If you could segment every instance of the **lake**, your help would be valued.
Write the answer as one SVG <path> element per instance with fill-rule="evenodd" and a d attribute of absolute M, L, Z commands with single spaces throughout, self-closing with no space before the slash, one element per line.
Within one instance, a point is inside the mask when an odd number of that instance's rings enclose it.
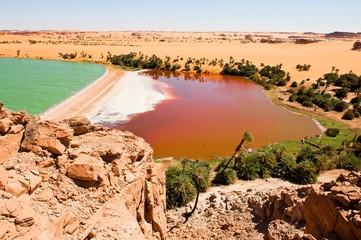
<path fill-rule="evenodd" d="M 100 77 L 105 73 L 106 67 L 96 64 L 47 60 L 29 59 L 5 58 L 0 58 L 0 101 L 4 103 L 6 108 L 16 111 L 26 110 L 29 114 L 39 114 L 69 97 Z"/>
<path fill-rule="evenodd" d="M 257 148 L 283 140 L 299 140 L 307 136 L 314 136 L 322 132 L 317 125 L 311 118 L 293 113 L 270 102 L 261 87 L 244 78 L 231 76 L 213 75 L 195 75 L 173 74 L 169 72 L 148 71 L 141 74 L 150 77 L 155 81 L 168 85 L 169 92 L 173 97 L 157 105 L 154 110 L 135 115 L 128 121 L 119 123 L 115 128 L 130 131 L 139 136 L 143 137 L 154 149 L 154 157 L 185 157 L 203 159 L 209 159 L 213 156 L 228 156 L 233 154 L 235 148 L 240 141 L 245 131 L 250 131 L 254 137 L 254 141 L 249 147 Z"/>

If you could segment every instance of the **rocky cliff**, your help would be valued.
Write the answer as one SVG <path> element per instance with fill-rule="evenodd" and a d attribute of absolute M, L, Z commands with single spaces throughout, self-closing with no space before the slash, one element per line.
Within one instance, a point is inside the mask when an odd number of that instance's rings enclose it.
<path fill-rule="evenodd" d="M 165 205 L 165 185 L 164 170 L 152 161 L 152 148 L 142 139 L 128 132 L 110 130 L 101 126 L 91 124 L 86 118 L 78 117 L 58 122 L 52 121 L 42 121 L 38 118 L 30 116 L 25 112 L 11 112 L 0 105 L 0 239 L 159 239 L 164 239 L 166 230 Z"/>
<path fill-rule="evenodd" d="M 238 187 L 232 186 L 232 190 L 228 191 L 224 188 L 215 188 L 202 197 L 198 211 L 187 223 L 183 224 L 179 221 L 182 210 L 168 212 L 168 219 L 170 231 L 167 235 L 169 239 L 181 239 L 189 237 L 193 239 L 268 239 L 272 240 L 281 239 L 293 240 L 310 239 L 328 239 L 337 240 L 361 239 L 361 173 L 352 172 L 347 175 L 340 175 L 336 181 L 313 185 L 299 186 L 273 179 L 269 179 L 246 187 L 241 186 L 249 183 L 238 184 Z"/>

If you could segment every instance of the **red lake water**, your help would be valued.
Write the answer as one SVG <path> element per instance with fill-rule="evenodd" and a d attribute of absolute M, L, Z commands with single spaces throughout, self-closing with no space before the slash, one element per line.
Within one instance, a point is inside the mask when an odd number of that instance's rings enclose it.
<path fill-rule="evenodd" d="M 155 110 L 136 115 L 126 122 L 115 126 L 119 129 L 130 131 L 146 140 L 154 148 L 154 157 L 185 157 L 197 159 L 208 159 L 214 156 L 227 156 L 232 155 L 235 148 L 240 141 L 245 131 L 250 131 L 254 137 L 254 141 L 250 144 L 250 148 L 260 148 L 266 145 L 283 140 L 299 140 L 307 136 L 314 136 L 321 133 L 320 129 L 311 118 L 293 113 L 270 102 L 261 87 L 244 78 L 231 76 L 213 75 L 203 75 L 199 76 L 167 73 L 168 72 L 148 71 L 141 74 L 151 77 L 156 81 L 166 83 L 174 98 L 164 101 L 156 106 Z"/>

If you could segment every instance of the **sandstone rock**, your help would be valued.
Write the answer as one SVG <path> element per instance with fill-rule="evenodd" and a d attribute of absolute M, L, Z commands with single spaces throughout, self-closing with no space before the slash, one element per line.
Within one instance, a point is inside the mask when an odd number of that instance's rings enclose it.
<path fill-rule="evenodd" d="M 104 170 L 100 172 L 98 178 L 99 182 L 99 186 L 103 186 L 104 185 L 109 186 L 110 184 L 108 175 L 105 170 Z"/>
<path fill-rule="evenodd" d="M 22 125 L 14 125 L 13 127 L 12 125 L 8 133 L 11 134 L 16 134 L 24 130 L 24 126 Z"/>
<path fill-rule="evenodd" d="M 332 194 L 334 194 L 335 195 L 340 193 L 344 195 L 347 195 L 352 192 L 359 192 L 358 188 L 356 186 L 350 185 L 346 186 L 344 185 L 342 186 L 335 186 L 331 188 Z"/>
<path fill-rule="evenodd" d="M 361 228 L 361 218 L 360 214 L 356 214 L 353 218 L 352 220 L 355 225 L 359 228 Z"/>
<path fill-rule="evenodd" d="M 64 233 L 73 234 L 78 228 L 80 224 L 79 220 L 78 219 L 73 213 L 69 213 L 65 218 L 63 223 Z"/>
<path fill-rule="evenodd" d="M 65 165 L 68 159 L 67 155 L 60 155 L 59 157 L 58 155 L 55 161 L 56 166 L 61 169 L 66 167 L 65 166 Z"/>
<path fill-rule="evenodd" d="M 129 173 L 125 175 L 125 181 L 129 183 L 134 182 L 132 181 L 136 180 L 136 177 L 133 175 L 135 174 Z"/>
<path fill-rule="evenodd" d="M 3 109 L 0 112 L 0 119 L 8 118 L 11 122 L 6 133 L 1 133 L 0 140 L 2 144 L 5 137 L 18 135 L 17 148 L 0 163 L 0 208 L 2 215 L 0 219 L 0 239 L 84 239 L 90 235 L 99 239 L 164 239 L 166 230 L 165 209 L 165 186 L 164 171 L 151 171 L 155 165 L 152 160 L 152 150 L 144 140 L 131 134 L 118 131 L 109 130 L 101 126 L 93 126 L 86 118 L 74 118 L 67 122 L 43 121 L 35 117 L 31 117 L 24 112 L 16 113 Z M 115 165 L 118 177 L 112 172 Z M 21 153 L 18 148 L 21 143 Z M 134 163 L 130 160 L 129 156 L 133 159 Z"/>
<path fill-rule="evenodd" d="M 53 159 L 48 159 L 44 161 L 38 163 L 37 166 L 41 168 L 47 168 L 52 166 L 56 164 L 55 163 Z"/>
<path fill-rule="evenodd" d="M 42 178 L 39 176 L 32 174 L 34 173 L 28 172 L 26 175 L 27 180 L 28 178 L 30 188 L 29 191 L 30 195 L 32 193 L 38 188 L 42 181 Z"/>
<path fill-rule="evenodd" d="M 43 202 L 49 202 L 53 196 L 53 192 L 52 189 L 48 188 L 44 189 L 37 197 L 37 200 Z"/>
<path fill-rule="evenodd" d="M 20 132 L 16 134 L 8 134 L 4 136 L 0 136 L 0 164 L 4 163 L 6 161 L 11 157 L 13 156 L 18 152 L 23 135 L 23 132 Z"/>
<path fill-rule="evenodd" d="M 29 227 L 33 225 L 34 223 L 34 211 L 32 209 L 28 208 L 25 208 L 21 210 L 19 214 L 16 218 L 15 221 L 16 224 L 22 227 Z"/>
<path fill-rule="evenodd" d="M 37 141 L 37 144 L 44 149 L 45 149 L 52 153 L 60 155 L 63 154 L 66 148 L 58 139 L 53 138 L 46 136 L 40 136 Z"/>
<path fill-rule="evenodd" d="M 10 127 L 13 123 L 10 119 L 6 118 L 2 118 L 4 119 L 0 119 L 0 133 L 7 133 L 9 131 Z"/>
<path fill-rule="evenodd" d="M 306 222 L 305 233 L 309 233 L 313 235 L 316 239 L 320 239 L 325 236 L 329 233 L 333 231 L 336 222 L 337 216 L 337 204 L 333 200 L 328 197 L 324 195 L 318 195 L 314 194 L 307 197 L 305 202 L 305 206 L 304 213 Z"/>
<path fill-rule="evenodd" d="M 341 238 L 339 239 L 361 239 L 361 229 L 354 224 L 353 221 L 348 220 L 348 214 L 346 211 L 341 210 L 339 213 L 337 217 L 337 221 L 334 228 L 334 232 Z"/>
<path fill-rule="evenodd" d="M 33 147 L 36 146 L 36 143 L 39 136 L 38 128 L 39 126 L 38 122 L 33 118 L 31 118 L 28 122 L 25 127 L 24 138 L 21 144 L 21 150 L 24 151 L 28 151 L 26 152 L 32 151 Z"/>
<path fill-rule="evenodd" d="M 15 179 L 9 179 L 5 187 L 5 191 L 12 194 L 17 197 L 27 192 L 27 191 L 19 181 Z"/>
<path fill-rule="evenodd" d="M 86 133 L 91 129 L 90 122 L 87 118 L 83 117 L 75 117 L 68 119 L 64 120 L 65 124 L 66 122 L 70 127 L 74 129 L 74 135 L 81 135 Z"/>
<path fill-rule="evenodd" d="M 11 198 L 6 201 L 5 201 L 4 205 L 1 210 L 1 214 L 5 216 L 11 217 L 15 217 L 20 213 L 21 209 L 21 207 L 19 201 L 15 198 Z"/>
<path fill-rule="evenodd" d="M 74 179 L 89 181 L 97 181 L 98 179 L 99 174 L 104 164 L 97 159 L 93 157 L 84 155 L 80 155 L 69 167 L 67 171 L 67 176 Z"/>
<path fill-rule="evenodd" d="M 2 220 L 1 222 L 0 220 L 0 239 L 13 239 L 13 238 L 17 232 L 14 224 L 7 221 L 6 220 Z"/>
<path fill-rule="evenodd" d="M 0 190 L 4 190 L 8 180 L 9 176 L 8 170 L 7 172 L 5 169 L 4 169 L 0 167 Z"/>
<path fill-rule="evenodd" d="M 346 207 L 350 207 L 350 200 L 346 195 L 342 194 L 338 193 L 340 194 L 337 194 L 333 197 L 337 200 L 343 205 Z"/>

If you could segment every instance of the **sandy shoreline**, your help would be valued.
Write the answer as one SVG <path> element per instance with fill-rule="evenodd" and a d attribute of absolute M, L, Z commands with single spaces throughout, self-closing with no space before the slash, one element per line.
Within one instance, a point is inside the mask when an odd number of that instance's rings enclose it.
<path fill-rule="evenodd" d="M 96 80 L 88 86 L 72 96 L 58 104 L 41 114 L 40 113 L 40 118 L 44 120 L 59 120 L 72 117 L 79 116 L 85 116 L 106 101 L 108 95 L 117 81 L 124 73 L 123 71 L 113 68 L 108 66 L 106 71 L 100 78 Z"/>

